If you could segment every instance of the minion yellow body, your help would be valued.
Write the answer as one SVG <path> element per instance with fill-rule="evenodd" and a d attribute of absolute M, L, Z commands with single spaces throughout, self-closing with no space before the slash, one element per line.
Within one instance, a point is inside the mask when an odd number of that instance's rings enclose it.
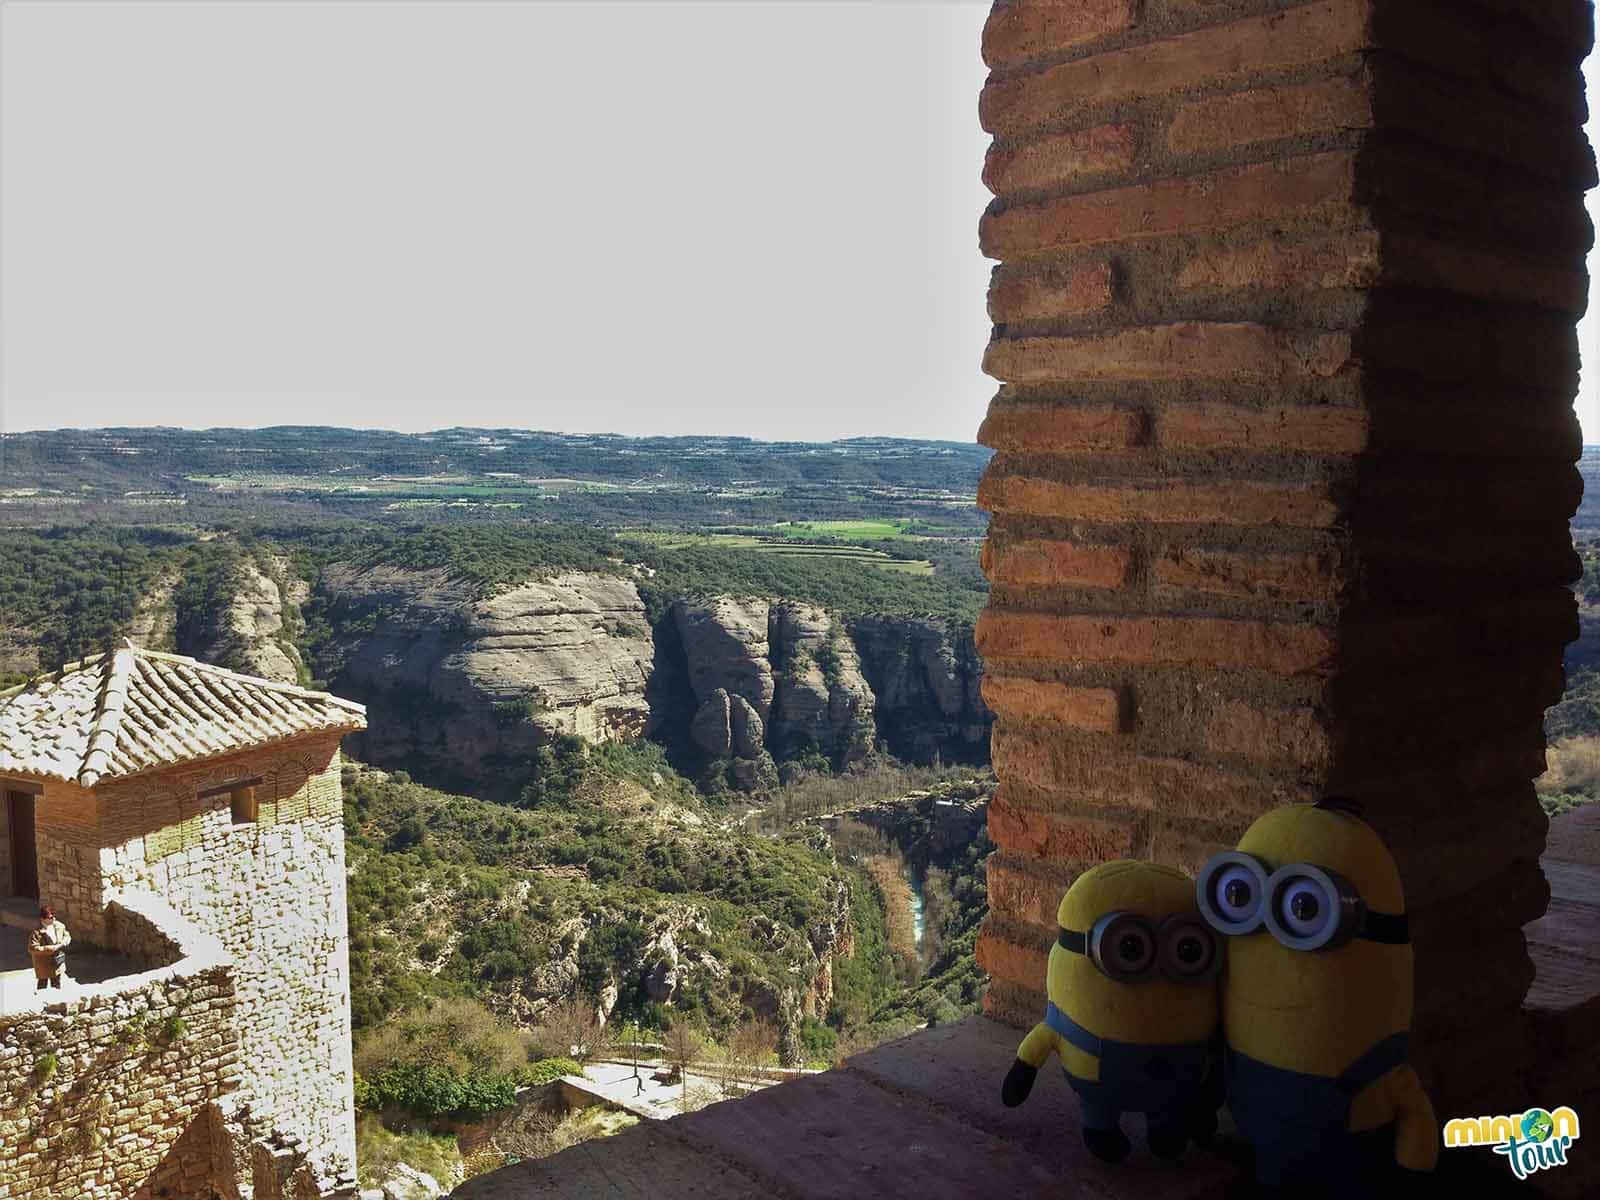
<path fill-rule="evenodd" d="M 1391 1169 L 1431 1170 L 1437 1158 L 1439 1130 L 1432 1108 L 1406 1055 L 1413 1003 L 1413 964 L 1398 868 L 1377 833 L 1335 801 L 1276 809 L 1254 822 L 1233 853 L 1208 862 L 1198 881 L 1199 904 L 1214 928 L 1228 936 L 1222 998 L 1228 1102 L 1237 1125 L 1256 1150 L 1258 1179 L 1265 1185 L 1286 1185 L 1303 1179 L 1358 1188 L 1362 1173 Z"/>
<path fill-rule="evenodd" d="M 1204 1138 L 1214 1129 L 1220 1090 L 1214 1093 L 1218 1004 L 1213 976 L 1216 946 L 1194 908 L 1194 884 L 1183 872 L 1155 864 L 1121 860 L 1098 865 L 1077 878 L 1058 906 L 1059 941 L 1050 951 L 1047 973 L 1048 1016 L 1024 1038 L 1002 1096 L 1008 1105 L 1023 1102 L 1036 1072 L 1053 1053 L 1060 1059 L 1070 1085 L 1079 1095 L 1085 1141 L 1096 1155 L 1115 1162 L 1127 1153 L 1128 1143 L 1119 1126 L 1123 1111 L 1146 1113 L 1152 1151 L 1170 1157 L 1181 1153 L 1191 1135 Z M 1115 973 L 1119 948 L 1151 935 L 1149 961 L 1142 970 L 1117 978 L 1099 964 L 1106 962 Z M 1156 970 L 1156 957 L 1169 950 L 1187 955 L 1205 951 L 1206 959 L 1186 966 L 1171 956 Z M 1090 947 L 1091 930 L 1098 932 L 1108 915 L 1131 923 L 1110 923 L 1107 944 Z"/>

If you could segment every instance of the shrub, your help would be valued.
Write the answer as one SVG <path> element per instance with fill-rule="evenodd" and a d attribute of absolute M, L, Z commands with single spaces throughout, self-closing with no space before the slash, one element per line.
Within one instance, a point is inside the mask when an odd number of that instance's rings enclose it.
<path fill-rule="evenodd" d="M 534 1086 L 548 1084 L 564 1076 L 582 1076 L 583 1068 L 581 1064 L 569 1058 L 546 1058 L 532 1064 L 520 1072 L 518 1078 L 521 1084 Z"/>

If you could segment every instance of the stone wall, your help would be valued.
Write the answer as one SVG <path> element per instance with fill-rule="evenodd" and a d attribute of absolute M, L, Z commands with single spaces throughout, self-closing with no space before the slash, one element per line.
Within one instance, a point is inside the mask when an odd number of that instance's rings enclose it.
<path fill-rule="evenodd" d="M 110 945 L 151 970 L 74 990 L 65 1001 L 40 997 L 38 1009 L 0 1017 L 0 1196 L 8 1200 L 45 1197 L 79 1200 L 149 1200 L 210 1195 L 212 1174 L 210 1106 L 239 1086 L 240 1064 L 235 1018 L 236 990 L 231 964 L 218 942 L 186 922 L 154 897 L 132 894 L 109 908 Z"/>
<path fill-rule="evenodd" d="M 101 866 L 108 898 L 143 890 L 163 896 L 192 922 L 217 938 L 235 962 L 235 981 L 240 1000 L 240 1099 L 261 1134 L 285 1134 L 329 1176 L 354 1166 L 354 1131 L 344 853 L 337 741 L 323 735 L 170 772 L 104 785 L 96 791 L 103 809 Z M 253 778 L 262 781 L 254 787 L 256 820 L 237 820 L 229 792 L 199 800 L 199 793 Z"/>
<path fill-rule="evenodd" d="M 1549 895 L 1537 861 L 1547 827 L 1530 782 L 1543 769 L 1542 711 L 1562 694 L 1561 647 L 1576 634 L 1568 521 L 1579 497 L 1575 319 L 1586 303 L 1584 190 L 1594 182 L 1580 67 L 1593 36 L 1582 0 L 1426 2 L 1422 0 L 1007 0 L 988 19 L 981 121 L 994 138 L 984 177 L 996 197 L 980 227 L 993 272 L 987 371 L 1001 381 L 979 439 L 996 450 L 979 495 L 993 519 L 984 560 L 993 592 L 978 629 L 1000 792 L 991 807 L 990 917 L 977 951 L 992 980 L 990 1011 L 1019 1024 L 1037 1021 L 1056 901 L 1079 870 L 1100 859 L 1133 854 L 1193 868 L 1268 808 L 1338 790 L 1362 802 L 1400 861 L 1412 913 L 1418 978 L 1415 1056 L 1443 1111 L 1503 1111 L 1523 1057 L 1518 1008 L 1532 974 L 1521 930 Z"/>
<path fill-rule="evenodd" d="M 36 858 L 41 902 L 52 905 L 76 938 L 102 945 L 109 944 L 100 868 L 99 802 L 95 793 L 72 784 L 52 781 L 36 799 Z"/>

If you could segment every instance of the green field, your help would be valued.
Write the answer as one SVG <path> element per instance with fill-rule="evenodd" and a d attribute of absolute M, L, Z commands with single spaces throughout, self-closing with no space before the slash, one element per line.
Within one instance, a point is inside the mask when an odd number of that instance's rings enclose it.
<path fill-rule="evenodd" d="M 784 557 L 836 559 L 860 563 L 881 569 L 910 575 L 931 576 L 934 572 L 932 561 L 897 559 L 881 551 L 862 546 L 821 544 L 744 534 L 693 534 L 648 530 L 631 530 L 624 535 L 633 540 L 665 550 L 705 547 L 752 550 L 757 553 Z M 891 522 L 815 522 L 815 526 L 892 526 Z"/>
<path fill-rule="evenodd" d="M 776 528 L 784 535 L 790 537 L 823 537 L 859 541 L 877 541 L 916 537 L 906 532 L 911 521 L 903 520 L 836 520 L 836 521 L 780 522 Z"/>

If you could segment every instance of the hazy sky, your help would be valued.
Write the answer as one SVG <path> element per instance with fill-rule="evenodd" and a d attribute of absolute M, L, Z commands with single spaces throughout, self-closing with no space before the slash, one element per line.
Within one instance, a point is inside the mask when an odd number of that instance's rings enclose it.
<path fill-rule="evenodd" d="M 638 433 L 719 433 L 816 439 L 886 433 L 971 440 L 994 386 L 980 374 L 988 267 L 976 251 L 984 138 L 975 119 L 985 2 L 463 2 L 0 0 L 3 426 L 342 424 L 418 430 L 456 424 Z M 1600 440 L 1599 365 L 1578 406 L 1590 440 Z M 1600 365 L 1600 323 L 1583 328 L 1585 354 Z"/>

